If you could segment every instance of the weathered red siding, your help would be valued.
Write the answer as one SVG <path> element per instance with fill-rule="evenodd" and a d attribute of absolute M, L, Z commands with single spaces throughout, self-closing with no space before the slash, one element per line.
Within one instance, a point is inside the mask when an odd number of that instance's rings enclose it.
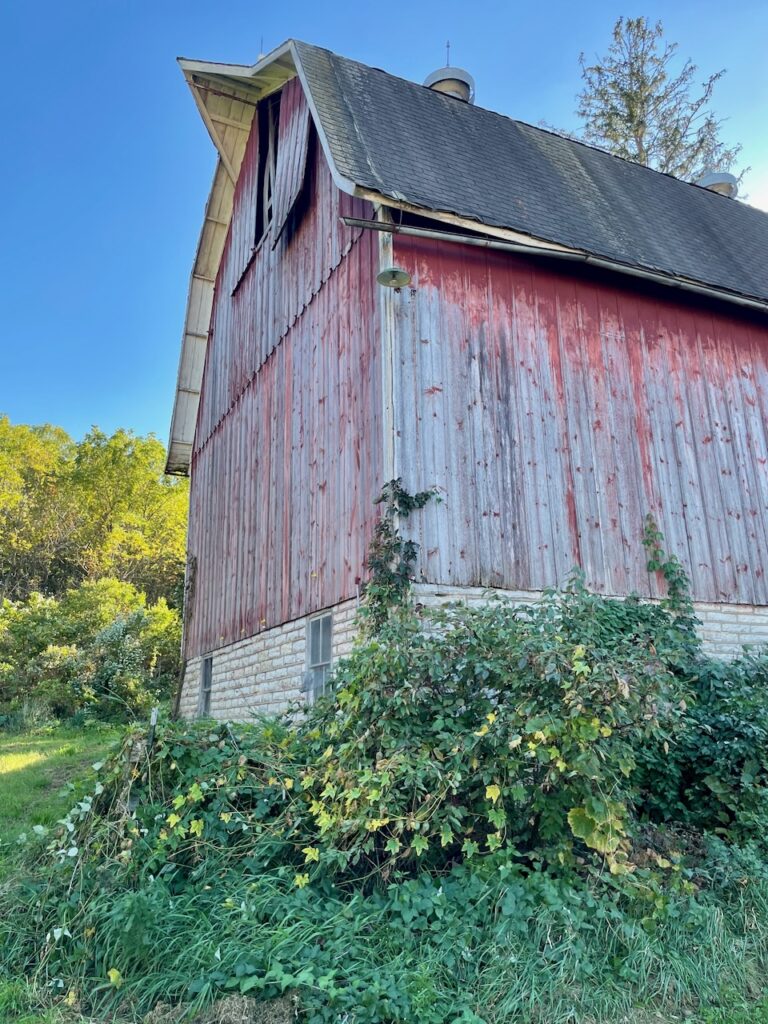
<path fill-rule="evenodd" d="M 186 630 L 185 654 L 188 658 L 353 596 L 361 574 L 374 514 L 372 503 L 381 482 L 381 375 L 374 287 L 378 253 L 374 236 L 342 226 L 340 215 L 371 216 L 370 207 L 337 191 L 318 144 L 310 144 L 305 192 L 274 250 L 271 237 L 252 255 L 258 132 L 253 130 L 236 189 L 232 225 L 218 276 L 192 465 L 189 554 L 196 562 L 194 593 Z M 302 119 L 288 117 L 304 100 L 297 80 L 285 86 L 281 103 L 281 147 L 302 144 L 301 136 L 283 128 Z"/>
<path fill-rule="evenodd" d="M 678 553 L 691 575 L 696 600 L 767 604 L 768 513 L 768 324 L 760 319 L 667 290 L 650 290 L 573 269 L 573 265 L 525 260 L 504 253 L 395 236 L 396 263 L 412 271 L 413 285 L 396 296 L 397 461 L 407 485 L 414 489 L 437 484 L 447 500 L 414 519 L 424 577 L 434 583 L 537 589 L 561 582 L 573 566 L 580 563 L 593 587 L 611 594 L 654 593 L 641 541 L 644 514 L 654 512 L 673 552 Z"/>

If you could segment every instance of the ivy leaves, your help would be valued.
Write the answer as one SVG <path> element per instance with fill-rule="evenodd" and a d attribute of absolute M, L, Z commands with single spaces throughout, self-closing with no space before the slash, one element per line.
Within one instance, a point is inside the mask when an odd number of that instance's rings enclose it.
<path fill-rule="evenodd" d="M 410 871 L 418 862 L 438 871 L 457 860 L 491 856 L 530 866 L 597 861 L 620 873 L 631 855 L 629 833 L 633 806 L 640 797 L 635 788 L 636 750 L 652 741 L 669 750 L 685 707 L 685 687 L 675 670 L 688 639 L 675 629 L 671 611 L 635 601 L 613 601 L 590 593 L 576 575 L 566 589 L 524 609 L 499 602 L 482 608 L 411 612 L 407 608 L 381 624 L 336 671 L 337 702 L 317 711 L 309 732 L 319 738 L 308 789 L 312 796 L 311 810 L 324 845 L 345 853 L 347 871 L 356 863 L 374 871 Z"/>
<path fill-rule="evenodd" d="M 375 503 L 383 505 L 383 513 L 376 526 L 367 561 L 370 577 L 363 587 L 364 602 L 362 612 L 362 620 L 368 632 L 373 634 L 384 625 L 393 609 L 406 605 L 410 590 L 412 573 L 418 552 L 418 545 L 413 541 L 402 537 L 399 528 L 400 521 L 408 518 L 414 511 L 422 509 L 432 499 L 441 500 L 434 489 L 421 492 L 411 495 L 403 488 L 401 479 L 397 478 L 386 484 Z"/>

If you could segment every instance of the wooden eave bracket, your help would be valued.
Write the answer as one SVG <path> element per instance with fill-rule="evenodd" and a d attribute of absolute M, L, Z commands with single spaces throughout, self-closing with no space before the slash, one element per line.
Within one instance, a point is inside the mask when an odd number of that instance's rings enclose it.
<path fill-rule="evenodd" d="M 225 85 L 217 86 L 211 79 L 198 75 L 185 74 L 194 100 L 224 167 L 234 186 L 244 154 L 257 99 L 242 89 L 234 89 Z"/>

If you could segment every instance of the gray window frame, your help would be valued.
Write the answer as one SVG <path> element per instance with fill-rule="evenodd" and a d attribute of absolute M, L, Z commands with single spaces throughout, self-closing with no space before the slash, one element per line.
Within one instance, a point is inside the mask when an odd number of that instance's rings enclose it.
<path fill-rule="evenodd" d="M 198 702 L 198 717 L 203 718 L 210 717 L 210 711 L 213 676 L 213 655 L 207 655 L 202 658 Z"/>
<path fill-rule="evenodd" d="M 325 611 L 311 617 L 307 621 L 305 639 L 306 650 L 304 680 L 303 688 L 308 703 L 312 703 L 327 692 L 327 685 L 333 661 L 333 612 Z M 313 661 L 313 631 L 318 630 L 322 631 L 323 626 L 327 621 L 328 627 L 327 637 L 322 637 L 322 632 L 317 643 L 320 648 L 319 652 L 315 650 L 317 657 Z M 327 650 L 321 649 L 327 645 Z"/>

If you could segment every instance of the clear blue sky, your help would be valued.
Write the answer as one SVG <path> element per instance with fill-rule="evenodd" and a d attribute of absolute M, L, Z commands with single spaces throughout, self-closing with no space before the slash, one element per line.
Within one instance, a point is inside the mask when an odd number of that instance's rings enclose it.
<path fill-rule="evenodd" d="M 121 425 L 167 438 L 188 277 L 214 163 L 214 152 L 175 62 L 176 55 L 249 64 L 291 35 L 418 81 L 445 61 L 445 39 L 452 40 L 451 59 L 475 75 L 479 103 L 523 120 L 575 128 L 574 97 L 579 85 L 578 54 L 604 52 L 615 17 L 640 14 L 664 20 L 666 35 L 700 66 L 702 76 L 725 66 L 729 71 L 716 93 L 714 108 L 729 119 L 724 138 L 744 143 L 744 162 L 754 168 L 745 185 L 753 203 L 768 209 L 768 89 L 765 44 L 768 34 L 768 3 L 706 0 L 647 4 L 641 8 L 600 0 L 582 4 L 564 0 L 534 4 L 444 0 L 406 3 L 241 2 L 237 0 L 36 0 L 0 0 L 0 25 L 4 70 L 0 115 L 3 134 L 0 187 L 3 199 L 0 235 L 0 410 L 18 422 L 55 422 L 78 437 L 94 423 L 109 431 Z"/>

